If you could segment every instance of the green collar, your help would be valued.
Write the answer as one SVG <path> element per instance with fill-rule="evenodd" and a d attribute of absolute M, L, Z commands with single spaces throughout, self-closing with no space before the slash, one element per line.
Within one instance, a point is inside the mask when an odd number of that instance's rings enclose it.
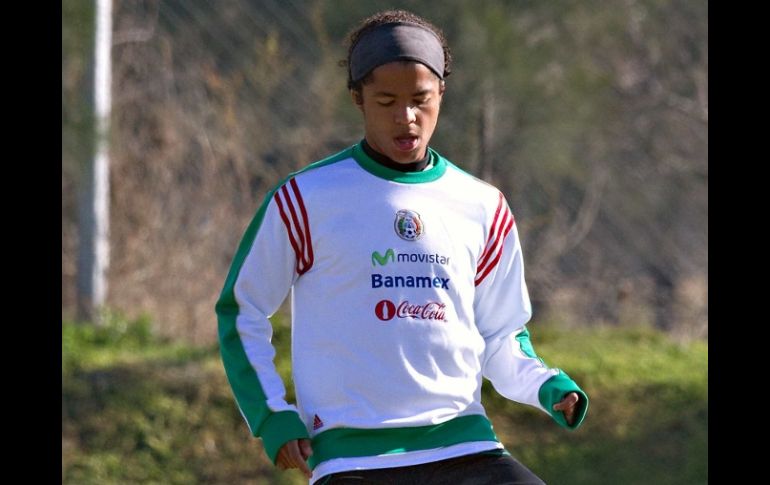
<path fill-rule="evenodd" d="M 445 160 L 434 150 L 428 147 L 432 165 L 429 169 L 419 172 L 403 172 L 391 169 L 380 164 L 371 159 L 364 151 L 360 142 L 353 146 L 353 156 L 357 163 L 366 171 L 380 178 L 390 181 L 409 184 L 431 182 L 436 180 L 442 176 L 446 170 L 447 164 Z"/>

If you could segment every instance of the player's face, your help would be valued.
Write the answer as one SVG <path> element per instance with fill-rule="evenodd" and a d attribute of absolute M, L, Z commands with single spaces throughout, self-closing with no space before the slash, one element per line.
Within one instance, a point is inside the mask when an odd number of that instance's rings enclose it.
<path fill-rule="evenodd" d="M 382 65 L 372 71 L 371 82 L 363 84 L 360 108 L 364 114 L 365 134 L 366 140 L 373 149 L 399 163 L 410 163 L 420 160 L 425 156 L 427 147 L 437 123 L 444 87 L 440 80 L 431 70 L 421 63 L 397 61 Z"/>

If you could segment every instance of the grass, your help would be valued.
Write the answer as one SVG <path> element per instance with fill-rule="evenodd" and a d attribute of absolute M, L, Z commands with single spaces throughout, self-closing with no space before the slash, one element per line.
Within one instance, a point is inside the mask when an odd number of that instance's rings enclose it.
<path fill-rule="evenodd" d="M 695 342 L 685 345 L 673 342 L 666 334 L 643 328 L 639 329 L 582 329 L 561 333 L 553 329 L 533 330 L 533 342 L 538 353 L 548 364 L 566 370 L 588 393 L 590 401 L 589 413 L 583 426 L 573 433 L 549 425 L 550 418 L 499 397 L 486 384 L 483 399 L 493 422 L 501 431 L 499 436 L 511 452 L 549 483 L 697 484 L 708 482 L 708 347 L 706 342 Z"/>
<path fill-rule="evenodd" d="M 62 483 L 82 484 L 139 483 L 185 484 L 190 483 L 292 484 L 307 483 L 297 471 L 279 472 L 264 456 L 260 441 L 250 437 L 227 383 L 216 346 L 202 348 L 171 342 L 154 336 L 147 318 L 132 322 L 116 317 L 100 328 L 65 322 L 62 327 Z M 565 369 L 587 392 L 591 402 L 586 422 L 574 433 L 561 429 L 543 412 L 503 399 L 485 382 L 483 400 L 497 433 L 510 452 L 550 484 L 646 483 L 665 484 L 696 484 L 708 482 L 708 343 L 677 344 L 666 335 L 649 329 L 587 329 L 566 331 L 533 325 L 530 330 L 536 351 L 548 364 Z M 276 320 L 274 341 L 279 357 L 276 366 L 289 384 L 289 332 L 283 320 Z"/>

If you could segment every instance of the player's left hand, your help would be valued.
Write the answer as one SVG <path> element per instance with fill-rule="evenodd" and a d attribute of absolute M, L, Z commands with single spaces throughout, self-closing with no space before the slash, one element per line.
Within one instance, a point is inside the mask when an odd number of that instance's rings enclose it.
<path fill-rule="evenodd" d="M 578 409 L 577 403 L 579 402 L 579 398 L 578 394 L 574 392 L 569 392 L 559 403 L 553 404 L 553 411 L 563 411 L 566 421 L 569 426 L 573 425 Z"/>

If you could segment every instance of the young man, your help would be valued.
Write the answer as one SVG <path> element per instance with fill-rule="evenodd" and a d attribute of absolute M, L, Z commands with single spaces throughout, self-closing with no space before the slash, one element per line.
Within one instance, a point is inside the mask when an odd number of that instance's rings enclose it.
<path fill-rule="evenodd" d="M 452 58 L 440 29 L 406 11 L 387 11 L 366 19 L 351 35 L 348 62 L 350 94 L 363 115 L 365 137 L 360 143 L 293 174 L 267 195 L 240 244 L 216 308 L 223 362 L 237 401 L 253 435 L 261 437 L 267 454 L 281 468 L 297 468 L 317 483 L 461 483 L 472 476 L 474 483 L 543 483 L 538 477 L 508 454 L 493 431 L 480 400 L 482 375 L 505 397 L 540 408 L 570 430 L 580 426 L 589 405 L 585 393 L 561 370 L 548 368 L 534 353 L 526 326 L 532 312 L 525 282 L 521 248 L 514 219 L 502 192 L 463 172 L 428 146 L 436 125 Z M 274 368 L 270 317 L 292 289 L 292 363 L 298 407 L 286 403 L 284 385 Z"/>

